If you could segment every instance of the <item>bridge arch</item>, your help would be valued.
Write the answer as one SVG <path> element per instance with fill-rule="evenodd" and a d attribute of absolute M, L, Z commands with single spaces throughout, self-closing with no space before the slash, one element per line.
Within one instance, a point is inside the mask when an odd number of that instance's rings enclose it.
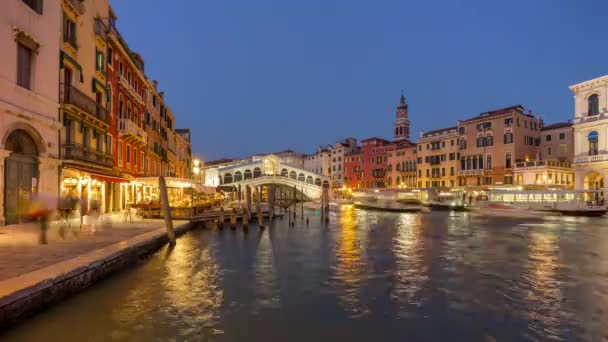
<path fill-rule="evenodd" d="M 291 171 L 289 174 L 289 178 L 293 179 L 297 179 L 297 173 L 295 171 Z"/>
<path fill-rule="evenodd" d="M 243 178 L 241 171 L 236 171 L 234 174 L 234 181 L 237 182 L 241 181 Z"/>
<path fill-rule="evenodd" d="M 284 177 L 288 177 L 288 173 L 289 173 L 287 169 L 285 168 L 283 168 L 280 173 L 280 175 Z"/>
<path fill-rule="evenodd" d="M 231 173 L 225 173 L 224 176 L 224 184 L 229 184 L 233 182 L 233 178 Z"/>
<path fill-rule="evenodd" d="M 313 184 L 313 180 L 312 176 L 307 176 L 306 179 L 306 183 L 311 184 Z"/>
<path fill-rule="evenodd" d="M 303 182 L 305 182 L 305 175 L 302 173 L 301 172 L 298 176 L 298 181 Z"/>
<path fill-rule="evenodd" d="M 252 177 L 252 171 L 250 169 L 246 169 L 244 172 L 244 178 L 245 180 L 253 178 Z"/>

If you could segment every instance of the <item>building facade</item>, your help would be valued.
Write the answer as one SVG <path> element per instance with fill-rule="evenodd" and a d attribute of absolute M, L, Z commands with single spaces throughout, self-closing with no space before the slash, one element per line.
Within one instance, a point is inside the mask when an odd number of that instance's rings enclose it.
<path fill-rule="evenodd" d="M 330 151 L 330 170 L 329 174 L 331 187 L 341 187 L 344 183 L 344 159 L 345 155 L 354 151 L 357 149 L 357 143 L 355 138 L 350 138 L 350 137 L 338 142 L 337 142 L 331 147 Z"/>
<path fill-rule="evenodd" d="M 417 144 L 417 186 L 420 188 L 438 188 L 455 187 L 458 182 L 458 173 L 460 161 L 458 126 L 456 126 L 425 132 L 421 132 L 421 137 Z"/>
<path fill-rule="evenodd" d="M 361 146 L 359 151 L 346 154 L 344 163 L 345 175 L 347 180 L 346 185 L 351 188 L 360 188 L 364 189 L 373 188 L 382 188 L 386 187 L 386 173 L 388 162 L 388 155 L 390 150 L 392 150 L 391 142 L 381 138 L 374 137 L 361 141 Z"/>
<path fill-rule="evenodd" d="M 310 155 L 304 156 L 303 167 L 305 170 L 319 174 L 328 177 L 330 176 L 331 162 L 331 146 L 325 147 L 319 147 L 315 153 Z"/>
<path fill-rule="evenodd" d="M 597 189 L 607 191 L 605 179 L 608 175 L 608 75 L 587 81 L 570 86 L 570 90 L 574 93 L 574 105 L 575 115 L 573 128 L 574 136 L 574 157 L 575 189 Z"/>
<path fill-rule="evenodd" d="M 542 127 L 542 121 L 528 113 L 524 113 L 524 108 L 519 105 L 482 113 L 470 119 L 458 122 L 460 160 L 459 181 L 459 186 L 474 186 L 491 185 L 514 184 L 514 177 L 513 168 L 518 161 L 528 161 L 540 158 L 540 131 Z"/>
<path fill-rule="evenodd" d="M 108 30 L 107 19 L 109 11 L 109 5 L 107 0 L 83 1 L 61 1 L 62 8 L 61 41 L 59 80 L 60 116 L 63 125 L 60 136 L 62 164 L 61 175 L 61 194 L 77 195 L 80 200 L 80 215 L 87 215 L 90 210 L 98 209 L 105 213 L 113 208 L 113 198 L 116 194 L 117 185 L 123 180 L 114 169 L 114 156 L 116 152 L 112 147 L 116 137 L 110 110 L 112 103 L 106 56 L 108 48 Z"/>
<path fill-rule="evenodd" d="M 388 153 L 387 178 L 386 185 L 390 188 L 413 188 L 417 186 L 417 175 L 416 171 L 417 167 L 417 149 L 416 145 L 406 140 L 402 141 L 393 143 Z"/>
<path fill-rule="evenodd" d="M 0 214 L 0 225 L 21 223 L 24 204 L 35 192 L 44 192 L 54 195 L 58 194 L 60 156 L 59 133 L 61 126 L 57 111 L 59 87 L 60 41 L 57 33 L 61 31 L 62 4 L 58 1 L 35 2 L 28 2 L 20 0 L 5 0 L 0 13 L 0 43 L 2 50 L 0 57 L 0 134 Z"/>

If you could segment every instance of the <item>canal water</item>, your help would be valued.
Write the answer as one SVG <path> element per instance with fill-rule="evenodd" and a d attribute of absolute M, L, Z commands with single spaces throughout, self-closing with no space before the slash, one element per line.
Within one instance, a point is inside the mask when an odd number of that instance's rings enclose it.
<path fill-rule="evenodd" d="M 528 340 L 607 341 L 608 335 L 608 220 L 595 218 L 546 218 L 530 219 L 488 217 L 467 213 L 430 212 L 424 213 L 391 213 L 359 210 L 344 205 L 339 212 L 333 212 L 329 225 L 321 224 L 318 214 L 309 210 L 310 225 L 300 222 L 294 227 L 288 227 L 287 219 L 277 220 L 265 231 L 252 226 L 247 234 L 242 231 L 197 229 L 180 238 L 175 249 L 165 248 L 136 265 L 39 314 L 0 336 L 0 340 L 15 341 L 61 340 L 66 341 L 350 341 L 499 341 Z"/>

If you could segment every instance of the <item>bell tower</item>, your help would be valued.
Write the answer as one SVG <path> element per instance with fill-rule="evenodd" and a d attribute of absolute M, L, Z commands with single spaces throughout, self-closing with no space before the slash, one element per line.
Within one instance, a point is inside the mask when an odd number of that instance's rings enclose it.
<path fill-rule="evenodd" d="M 410 139 L 410 122 L 408 118 L 408 105 L 402 92 L 399 103 L 396 108 L 396 119 L 394 123 L 394 141 L 401 141 Z"/>

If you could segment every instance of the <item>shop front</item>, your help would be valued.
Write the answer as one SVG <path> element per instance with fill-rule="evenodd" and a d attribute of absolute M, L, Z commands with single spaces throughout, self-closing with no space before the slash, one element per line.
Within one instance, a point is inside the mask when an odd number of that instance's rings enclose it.
<path fill-rule="evenodd" d="M 59 203 L 79 203 L 72 208 L 59 208 L 65 210 L 71 209 L 79 212 L 81 216 L 93 214 L 110 213 L 115 210 L 113 198 L 115 193 L 114 188 L 119 187 L 122 183 L 127 181 L 126 179 L 114 176 L 91 172 L 74 168 L 66 168 L 62 169 L 60 196 L 63 200 L 67 198 L 74 200 L 70 202 L 62 201 Z"/>

